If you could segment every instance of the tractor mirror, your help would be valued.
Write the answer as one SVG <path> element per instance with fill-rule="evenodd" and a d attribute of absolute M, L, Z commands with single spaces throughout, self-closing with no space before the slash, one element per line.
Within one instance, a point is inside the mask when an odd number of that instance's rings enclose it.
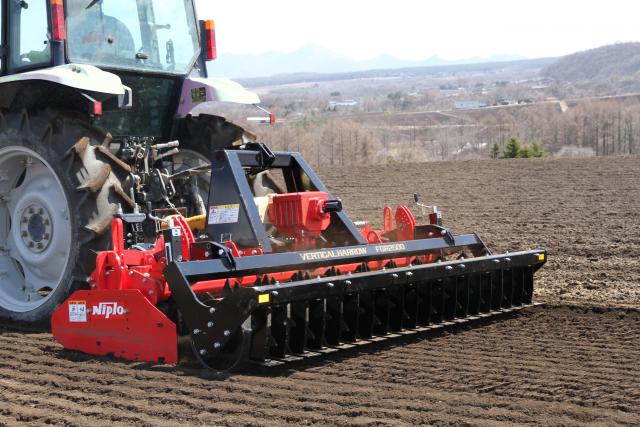
<path fill-rule="evenodd" d="M 274 113 L 270 112 L 264 108 L 259 106 L 260 105 L 255 104 L 255 107 L 262 111 L 263 112 L 268 114 L 268 116 L 264 117 L 249 117 L 248 116 L 247 121 L 254 122 L 261 124 L 275 125 L 277 121 L 276 115 Z"/>

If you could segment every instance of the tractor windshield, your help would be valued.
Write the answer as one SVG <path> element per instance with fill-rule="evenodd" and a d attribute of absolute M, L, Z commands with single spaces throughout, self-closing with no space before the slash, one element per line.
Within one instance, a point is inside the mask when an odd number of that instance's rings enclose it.
<path fill-rule="evenodd" d="M 199 52 L 199 38 L 197 24 L 191 0 L 66 0 L 67 29 L 68 33 L 68 56 L 70 61 L 108 67 L 136 69 L 182 74 L 188 72 Z"/>

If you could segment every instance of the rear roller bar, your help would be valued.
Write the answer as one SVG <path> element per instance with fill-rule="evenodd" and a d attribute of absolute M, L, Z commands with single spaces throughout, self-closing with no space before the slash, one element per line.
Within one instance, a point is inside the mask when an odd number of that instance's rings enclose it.
<path fill-rule="evenodd" d="M 541 250 L 521 252 L 373 271 L 366 271 L 366 263 L 360 273 L 289 282 L 283 284 L 249 287 L 229 286 L 213 306 L 204 305 L 192 290 L 193 276 L 202 277 L 196 265 L 221 260 L 171 263 L 165 272 L 174 299 L 191 334 L 194 350 L 202 357 L 215 357 L 233 336 L 244 331 L 248 348 L 243 357 L 268 366 L 382 339 L 449 325 L 527 307 L 533 305 L 533 275 L 546 261 L 546 252 Z M 218 272 L 210 270 L 209 276 L 219 277 Z M 241 269 L 235 269 L 237 275 L 247 274 Z M 279 265 L 280 272 L 290 266 Z M 252 257 L 257 261 L 268 256 Z"/>

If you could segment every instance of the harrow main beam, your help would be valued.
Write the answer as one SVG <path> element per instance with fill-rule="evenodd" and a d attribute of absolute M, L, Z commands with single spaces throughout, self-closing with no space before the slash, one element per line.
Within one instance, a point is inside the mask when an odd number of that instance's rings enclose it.
<path fill-rule="evenodd" d="M 185 323 L 192 332 L 192 342 L 199 355 L 215 356 L 233 336 L 243 332 L 250 343 L 247 359 L 268 365 L 305 355 L 309 352 L 323 352 L 348 344 L 424 330 L 425 326 L 436 326 L 480 316 L 486 316 L 532 305 L 534 272 L 546 261 L 546 252 L 537 250 L 437 263 L 319 278 L 265 286 L 245 287 L 230 287 L 220 299 L 212 305 L 204 305 L 190 287 L 194 279 L 184 273 L 192 268 L 191 263 L 171 263 L 165 272 L 174 299 L 183 314 Z"/>
<path fill-rule="evenodd" d="M 183 263 L 179 265 L 180 274 L 187 278 L 190 283 L 199 281 L 238 277 L 286 271 L 304 270 L 331 265 L 357 263 L 402 257 L 409 257 L 444 251 L 467 248 L 473 252 L 486 250 L 486 246 L 476 234 L 451 236 L 450 241 L 443 237 L 397 242 L 392 243 L 349 246 L 332 249 L 322 249 L 307 251 L 267 254 L 259 256 L 250 256 L 230 259 L 224 258 Z"/>

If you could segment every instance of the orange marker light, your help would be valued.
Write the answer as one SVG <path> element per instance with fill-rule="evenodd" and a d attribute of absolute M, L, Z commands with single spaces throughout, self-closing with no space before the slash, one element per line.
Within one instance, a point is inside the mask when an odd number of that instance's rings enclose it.
<path fill-rule="evenodd" d="M 217 59 L 217 49 L 215 29 L 215 24 L 213 20 L 207 20 L 204 25 L 205 29 L 206 49 L 206 60 L 211 61 Z"/>
<path fill-rule="evenodd" d="M 64 7 L 63 0 L 50 0 L 51 9 L 52 29 L 52 37 L 53 41 L 58 42 L 64 41 L 67 37 L 65 20 Z"/>

